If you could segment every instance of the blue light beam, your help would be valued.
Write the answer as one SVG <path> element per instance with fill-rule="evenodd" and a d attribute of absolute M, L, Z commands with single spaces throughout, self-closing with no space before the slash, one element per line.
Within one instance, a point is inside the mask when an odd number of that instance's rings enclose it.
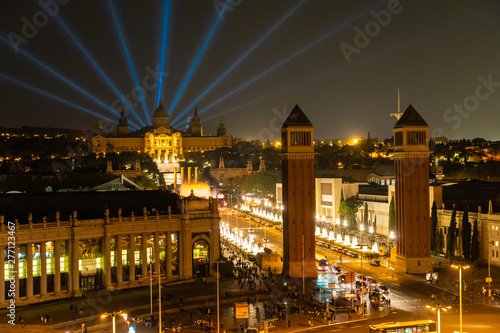
<path fill-rule="evenodd" d="M 168 31 L 170 15 L 171 0 L 165 0 L 164 4 L 163 19 L 162 30 L 161 45 L 160 56 L 159 60 L 160 68 L 159 73 L 163 73 L 166 61 L 166 50 L 168 42 Z M 158 80 L 158 84 L 157 101 L 155 105 L 159 105 L 159 102 L 161 98 L 163 89 L 163 77 L 164 76 L 160 75 Z"/>
<path fill-rule="evenodd" d="M 97 71 L 106 82 L 110 88 L 114 91 L 130 110 L 132 113 L 138 120 L 142 126 L 146 126 L 143 122 L 135 112 L 126 99 L 124 99 L 122 95 L 116 87 L 90 54 L 67 25 L 65 24 L 60 15 L 55 16 L 56 20 L 63 28 L 77 46 L 83 53 L 90 63 L 94 66 Z"/>
<path fill-rule="evenodd" d="M 142 93 L 141 85 L 139 83 L 133 63 L 131 57 L 128 47 L 126 43 L 122 28 L 120 24 L 118 16 L 112 0 L 108 0 L 108 4 L 115 26 L 123 49 L 126 57 L 127 62 L 130 68 L 130 71 L 133 77 L 134 82 L 137 88 L 147 120 L 148 124 L 151 125 L 151 121 L 145 104 L 144 97 Z"/>
<path fill-rule="evenodd" d="M 58 101 L 71 106 L 80 110 L 98 117 L 102 119 L 105 119 L 111 122 L 116 124 L 117 122 L 106 117 L 81 106 L 64 99 L 60 97 L 47 92 L 23 82 L 9 76 L 3 73 L 0 73 L 0 78 L 18 85 L 27 89 L 31 90 L 40 94 Z"/>
<path fill-rule="evenodd" d="M 238 59 L 220 76 L 199 96 L 172 122 L 172 126 L 174 124 L 187 112 L 202 98 L 210 91 L 228 74 L 242 61 L 252 52 L 268 37 L 278 29 L 293 13 L 306 2 L 306 0 L 302 0 L 297 2 L 293 8 L 288 12 L 265 34 L 258 40 Z"/>
<path fill-rule="evenodd" d="M 221 12 L 218 16 L 210 31 L 201 48 L 185 79 L 172 104 L 168 112 L 169 116 L 170 115 L 182 93 L 198 63 L 214 32 L 225 12 L 230 0 L 227 0 Z"/>
<path fill-rule="evenodd" d="M 219 103 L 241 90 L 288 62 L 300 55 L 309 49 L 315 46 L 326 39 L 341 31 L 345 26 L 350 26 L 362 17 L 368 12 L 372 9 L 385 1 L 386 0 L 378 2 L 375 6 L 371 6 L 363 11 L 357 14 L 352 16 L 330 31 L 326 33 L 297 51 L 262 72 L 245 83 L 230 92 L 209 105 L 198 112 L 200 114 L 206 111 L 215 105 Z"/>
<path fill-rule="evenodd" d="M 20 48 L 18 52 L 40 67 L 72 87 L 76 90 L 92 100 L 105 108 L 110 111 L 117 116 L 121 115 L 104 103 L 68 79 L 47 65 L 42 62 L 42 61 L 31 55 L 27 52 Z M 6 39 L 0 35 L 0 40 L 8 46 L 11 47 L 10 42 Z M 130 123 L 139 130 L 139 127 L 131 122 Z"/>

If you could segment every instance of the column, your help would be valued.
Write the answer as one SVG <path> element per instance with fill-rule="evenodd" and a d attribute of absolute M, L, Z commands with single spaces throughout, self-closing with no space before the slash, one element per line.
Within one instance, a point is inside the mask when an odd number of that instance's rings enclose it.
<path fill-rule="evenodd" d="M 107 235 L 106 235 L 103 240 L 104 246 L 103 244 L 104 264 L 104 284 L 106 289 L 107 289 L 111 286 L 112 282 L 111 275 L 111 237 Z"/>
<path fill-rule="evenodd" d="M 47 293 L 47 268 L 46 247 L 46 241 L 42 241 L 41 244 L 40 258 L 41 262 L 41 271 L 40 290 L 40 294 L 43 298 Z"/>
<path fill-rule="evenodd" d="M 61 290 L 60 268 L 60 247 L 61 241 L 57 240 L 54 243 L 54 261 L 55 259 L 54 266 L 54 291 L 57 295 Z"/>
<path fill-rule="evenodd" d="M 15 277 L 15 299 L 19 301 L 20 296 L 20 292 L 19 287 L 20 287 L 19 278 L 20 275 L 18 255 L 19 251 L 18 250 L 18 245 L 14 246 L 14 252 L 13 256 L 15 260 L 14 268 L 9 268 L 9 270 Z M 11 272 L 15 271 L 15 273 Z"/>
<path fill-rule="evenodd" d="M 79 244 L 79 240 L 77 239 L 72 239 L 71 242 L 72 246 L 71 247 L 70 259 L 71 265 L 70 263 L 71 274 L 70 272 L 71 278 L 71 292 L 74 294 L 79 292 L 80 290 L 80 278 L 79 259 L 80 255 Z"/>
<path fill-rule="evenodd" d="M 0 249 L 0 303 L 3 303 L 5 300 L 5 269 L 4 271 L 5 262 L 4 251 L 6 250 L 4 246 L 3 245 Z"/>
<path fill-rule="evenodd" d="M 166 273 L 167 279 L 171 278 L 172 276 L 172 240 L 171 242 L 172 232 L 168 230 L 166 237 Z"/>
<path fill-rule="evenodd" d="M 188 184 L 192 183 L 191 182 L 191 167 L 187 167 L 188 171 Z"/>
<path fill-rule="evenodd" d="M 154 272 L 155 274 L 159 274 L 160 272 L 160 261 L 159 256 L 160 252 L 159 243 L 159 232 L 155 232 L 154 235 Z"/>
<path fill-rule="evenodd" d="M 142 234 L 141 245 L 141 274 L 143 279 L 145 278 L 148 273 L 147 266 L 147 234 L 145 233 Z"/>
<path fill-rule="evenodd" d="M 194 175 L 195 179 L 195 183 L 197 183 L 198 179 L 198 167 L 195 167 L 195 171 Z"/>
<path fill-rule="evenodd" d="M 26 263 L 27 267 L 26 272 L 26 295 L 29 299 L 29 297 L 33 297 L 33 248 L 31 243 L 27 243 L 29 244 L 26 244 Z"/>
<path fill-rule="evenodd" d="M 193 276 L 192 273 L 192 250 L 185 247 L 190 243 L 187 238 L 187 233 L 185 228 L 178 231 L 178 242 L 179 246 L 178 250 L 179 272 L 179 278 L 184 279 L 189 278 Z M 188 260 L 191 260 L 191 261 L 188 266 Z M 189 256 L 187 253 L 191 253 Z"/>
<path fill-rule="evenodd" d="M 116 251 L 115 255 L 116 265 L 117 287 L 122 283 L 122 275 L 123 271 L 122 264 L 122 236 L 117 234 L 116 239 Z"/>
<path fill-rule="evenodd" d="M 184 171 L 185 167 L 181 167 L 180 170 L 180 176 L 181 180 L 180 178 L 181 185 L 183 184 L 184 180 Z"/>
<path fill-rule="evenodd" d="M 129 259 L 129 280 L 130 282 L 135 281 L 135 234 L 129 234 L 129 247 L 128 251 Z"/>
<path fill-rule="evenodd" d="M 178 190 L 177 189 L 177 168 L 174 168 L 174 191 Z"/>

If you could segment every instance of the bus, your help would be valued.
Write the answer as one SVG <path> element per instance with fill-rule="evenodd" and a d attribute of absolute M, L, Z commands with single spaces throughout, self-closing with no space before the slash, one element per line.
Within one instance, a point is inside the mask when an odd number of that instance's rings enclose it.
<path fill-rule="evenodd" d="M 418 320 L 420 321 L 396 322 L 391 322 L 374 325 L 369 325 L 369 333 L 437 333 L 437 325 L 435 321 L 429 320 Z"/>
<path fill-rule="evenodd" d="M 317 263 L 317 269 L 320 271 L 326 271 L 329 267 L 328 261 L 325 257 L 325 259 L 319 259 Z"/>

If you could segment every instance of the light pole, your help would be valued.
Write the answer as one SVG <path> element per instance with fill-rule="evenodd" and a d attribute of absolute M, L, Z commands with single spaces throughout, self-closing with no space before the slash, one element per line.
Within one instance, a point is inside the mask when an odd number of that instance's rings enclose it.
<path fill-rule="evenodd" d="M 219 263 L 225 263 L 225 261 L 218 261 L 216 262 L 217 272 L 217 332 L 220 333 L 219 310 Z"/>
<path fill-rule="evenodd" d="M 491 245 L 495 245 L 493 241 L 489 241 L 488 244 L 488 276 L 486 280 L 487 283 L 488 281 L 488 304 L 491 304 L 491 284 L 492 280 L 491 275 L 490 261 L 491 255 Z"/>
<path fill-rule="evenodd" d="M 452 307 L 450 306 L 444 307 L 439 304 L 438 304 L 435 306 L 426 305 L 426 309 L 427 308 L 433 311 L 437 310 L 437 320 L 438 328 L 437 333 L 441 333 L 440 318 L 440 312 L 441 310 L 446 311 Z"/>
<path fill-rule="evenodd" d="M 363 264 L 363 234 L 364 226 L 360 224 L 361 247 L 361 256 L 360 254 L 361 262 L 361 304 L 362 318 L 364 318 L 364 304 L 363 297 L 365 286 L 364 287 Z"/>
<path fill-rule="evenodd" d="M 390 268 L 390 264 L 391 260 L 390 259 L 392 254 L 391 253 L 392 248 L 392 244 L 394 240 L 395 236 L 393 231 L 390 231 L 389 239 L 390 237 L 389 246 L 389 266 Z"/>
<path fill-rule="evenodd" d="M 103 314 L 102 313 L 101 318 L 109 317 L 108 316 L 112 317 L 112 323 L 113 333 L 116 333 L 116 331 L 115 316 L 118 315 L 124 316 L 126 315 L 121 312 L 123 311 L 114 311 L 112 312 Z"/>
<path fill-rule="evenodd" d="M 459 307 L 460 305 L 459 316 L 460 320 L 459 331 L 461 333 L 463 333 L 462 326 L 463 326 L 462 323 L 462 269 L 466 269 L 470 267 L 471 266 L 458 264 L 459 265 L 452 265 L 453 268 L 458 269 L 459 269 Z"/>

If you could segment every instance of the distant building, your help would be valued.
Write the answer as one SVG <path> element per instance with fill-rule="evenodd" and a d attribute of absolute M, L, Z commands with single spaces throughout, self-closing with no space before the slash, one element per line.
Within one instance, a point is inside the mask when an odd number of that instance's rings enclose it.
<path fill-rule="evenodd" d="M 217 129 L 217 136 L 204 136 L 201 121 L 196 109 L 194 115 L 189 121 L 186 131 L 177 130 L 170 126 L 170 118 L 166 109 L 160 99 L 160 103 L 153 115 L 153 126 L 148 126 L 133 132 L 128 132 L 128 121 L 123 111 L 119 121 L 116 135 L 112 136 L 97 135 L 92 138 L 92 151 L 97 154 L 104 154 L 113 152 L 118 153 L 130 151 L 149 154 L 158 164 L 175 164 L 182 159 L 185 152 L 198 152 L 209 151 L 224 147 L 232 148 L 232 136 L 227 134 L 224 124 L 221 122 Z"/>
<path fill-rule="evenodd" d="M 0 283 L 0 305 L 5 308 L 9 302 L 8 292 L 10 281 L 10 272 L 15 271 L 14 277 L 16 307 L 63 298 L 81 297 L 83 292 L 100 289 L 117 290 L 149 285 L 152 272 L 155 280 L 161 272 L 163 282 L 191 282 L 196 277 L 205 277 L 215 274 L 210 265 L 218 259 L 220 254 L 219 216 L 216 198 L 204 199 L 192 196 L 181 198 L 174 194 L 162 191 L 48 193 L 41 195 L 14 194 L 1 196 L 0 218 L 1 232 L 0 279 L 6 283 Z M 9 247 L 8 233 L 15 225 L 16 247 Z M 11 250 L 16 261 L 11 267 L 7 255 Z M 148 269 L 152 262 L 153 272 Z"/>

